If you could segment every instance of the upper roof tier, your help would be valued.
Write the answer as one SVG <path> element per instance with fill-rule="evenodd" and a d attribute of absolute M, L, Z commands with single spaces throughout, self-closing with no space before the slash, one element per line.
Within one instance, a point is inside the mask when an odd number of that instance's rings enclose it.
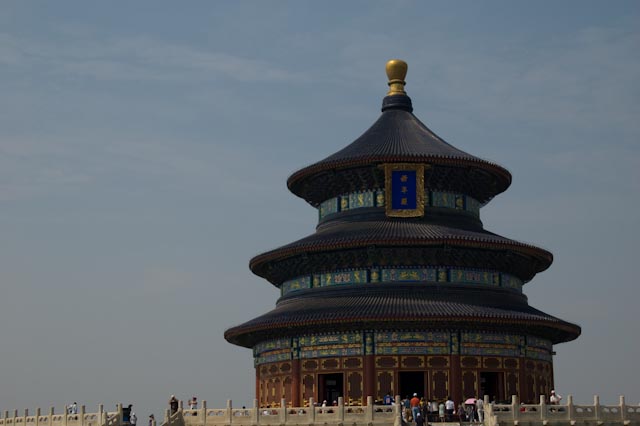
<path fill-rule="evenodd" d="M 350 145 L 322 160 L 298 171 L 289 177 L 287 184 L 292 192 L 315 206 L 328 199 L 345 193 L 376 188 L 384 186 L 384 173 L 376 167 L 383 163 L 422 163 L 432 165 L 431 172 L 425 175 L 425 185 L 442 190 L 457 190 L 473 197 L 482 203 L 488 202 L 491 198 L 507 189 L 511 182 L 511 174 L 501 166 L 474 156 L 454 147 L 435 134 L 414 115 L 411 100 L 404 91 L 404 79 L 407 67 L 403 61 L 393 60 L 387 64 L 390 90 L 383 100 L 381 115 L 375 123 Z"/>

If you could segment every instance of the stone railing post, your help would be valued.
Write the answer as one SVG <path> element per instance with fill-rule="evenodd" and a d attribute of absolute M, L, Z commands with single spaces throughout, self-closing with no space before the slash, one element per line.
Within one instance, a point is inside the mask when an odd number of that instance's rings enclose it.
<path fill-rule="evenodd" d="M 314 424 L 316 419 L 315 401 L 313 397 L 310 397 L 308 401 L 309 409 L 311 413 L 310 419 L 310 424 Z"/>
<path fill-rule="evenodd" d="M 574 418 L 575 408 L 573 402 L 573 397 L 571 394 L 567 395 L 567 411 L 569 418 L 568 420 L 572 421 Z"/>
<path fill-rule="evenodd" d="M 55 408 L 54 407 L 50 407 L 49 411 L 48 422 L 48 426 L 52 426 L 53 422 L 53 417 L 55 412 Z"/>
<path fill-rule="evenodd" d="M 394 422 L 394 426 L 402 426 L 402 422 L 401 405 L 400 407 L 401 402 L 400 397 L 399 395 L 395 395 L 394 404 L 393 402 Z"/>
<path fill-rule="evenodd" d="M 118 425 L 122 425 L 123 421 L 123 408 L 122 403 L 117 403 L 119 404 L 116 404 L 117 417 L 118 421 Z"/>
<path fill-rule="evenodd" d="M 516 395 L 512 395 L 511 400 L 511 406 L 510 410 L 512 414 L 512 418 L 514 421 L 519 419 L 520 410 L 519 409 L 519 397 Z"/>
<path fill-rule="evenodd" d="M 66 405 L 63 406 L 63 410 L 62 419 L 63 419 L 62 424 L 63 426 L 67 426 L 68 420 L 68 406 Z"/>
<path fill-rule="evenodd" d="M 622 394 L 619 398 L 620 412 L 621 417 L 620 418 L 624 425 L 624 423 L 627 419 L 627 411 L 625 402 L 625 398 Z"/>
<path fill-rule="evenodd" d="M 203 426 L 206 425 L 207 419 L 207 402 L 206 400 L 202 400 L 201 402 L 200 417 L 200 421 Z"/>
<path fill-rule="evenodd" d="M 251 424 L 254 425 L 258 425 L 259 423 L 259 407 L 258 400 L 254 398 L 253 403 L 253 409 L 251 415 Z"/>
<path fill-rule="evenodd" d="M 228 399 L 227 402 L 226 410 L 227 424 L 231 424 L 232 420 L 232 400 Z"/>
<path fill-rule="evenodd" d="M 104 418 L 104 408 L 103 404 L 99 404 L 98 407 L 98 411 L 97 415 L 98 419 L 98 425 L 105 425 L 106 422 Z"/>
<path fill-rule="evenodd" d="M 36 408 L 35 417 L 35 426 L 38 426 L 39 424 L 39 418 L 41 415 L 41 410 L 40 408 Z"/>
<path fill-rule="evenodd" d="M 540 418 L 543 422 L 547 420 L 547 411 L 546 396 L 544 395 L 540 395 L 540 405 L 539 403 L 540 409 Z"/>
<path fill-rule="evenodd" d="M 344 404 L 344 399 L 343 397 L 339 397 L 338 400 L 338 422 L 343 424 L 344 420 L 345 409 Z"/>
<path fill-rule="evenodd" d="M 280 422 L 281 424 L 285 424 L 288 416 L 287 409 L 286 401 L 283 397 L 280 402 L 280 408 L 279 412 L 280 416 Z"/>
<path fill-rule="evenodd" d="M 373 397 L 371 396 L 367 396 L 366 400 L 365 417 L 365 422 L 368 423 L 373 423 L 374 411 Z"/>
<path fill-rule="evenodd" d="M 601 412 L 601 408 L 598 395 L 594 395 L 594 409 L 595 419 L 598 423 L 601 420 L 602 416 Z"/>
<path fill-rule="evenodd" d="M 85 405 L 81 405 L 80 408 L 79 412 L 80 418 L 80 426 L 84 426 L 85 424 L 85 412 L 86 408 Z"/>
<path fill-rule="evenodd" d="M 171 410 L 167 409 L 165 411 L 164 420 L 163 424 L 164 423 L 168 425 L 169 423 L 170 415 L 170 411 Z"/>

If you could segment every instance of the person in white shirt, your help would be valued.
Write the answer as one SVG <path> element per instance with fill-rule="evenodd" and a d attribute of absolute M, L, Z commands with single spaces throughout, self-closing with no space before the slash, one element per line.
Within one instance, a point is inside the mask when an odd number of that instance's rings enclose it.
<path fill-rule="evenodd" d="M 476 398 L 476 410 L 478 415 L 478 419 L 480 423 L 483 423 L 484 419 L 484 402 L 481 398 Z"/>
<path fill-rule="evenodd" d="M 551 390 L 550 403 L 550 404 L 554 405 L 558 405 L 562 399 L 562 396 L 559 395 L 555 393 L 555 390 Z"/>
<path fill-rule="evenodd" d="M 447 419 L 448 422 L 452 419 L 455 409 L 455 404 L 451 397 L 449 396 L 445 403 L 445 408 Z"/>
<path fill-rule="evenodd" d="M 131 412 L 130 417 L 130 424 L 133 426 L 135 426 L 137 422 L 137 417 L 135 413 L 133 412 Z"/>

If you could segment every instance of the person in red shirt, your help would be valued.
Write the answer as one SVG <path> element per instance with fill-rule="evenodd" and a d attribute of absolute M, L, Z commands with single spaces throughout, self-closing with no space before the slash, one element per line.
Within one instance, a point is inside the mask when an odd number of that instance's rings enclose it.
<path fill-rule="evenodd" d="M 413 397 L 410 401 L 410 405 L 412 412 L 413 419 L 415 419 L 420 411 L 420 400 L 418 397 L 417 393 L 413 393 Z"/>

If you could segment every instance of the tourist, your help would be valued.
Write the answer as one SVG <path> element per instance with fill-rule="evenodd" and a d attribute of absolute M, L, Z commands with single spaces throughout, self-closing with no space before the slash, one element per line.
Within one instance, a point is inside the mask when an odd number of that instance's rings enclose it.
<path fill-rule="evenodd" d="M 74 404 L 71 404 L 68 411 L 69 411 L 69 414 L 77 414 L 78 410 L 77 403 L 75 402 L 72 403 Z"/>
<path fill-rule="evenodd" d="M 193 410 L 197 409 L 198 404 L 196 396 L 193 396 L 191 400 L 189 402 L 189 408 Z"/>
<path fill-rule="evenodd" d="M 484 422 L 484 403 L 483 399 L 476 397 L 476 410 L 479 422 L 482 423 Z"/>
<path fill-rule="evenodd" d="M 392 399 L 391 392 L 389 392 L 384 396 L 383 400 L 383 404 L 386 405 L 391 405 L 392 403 Z"/>
<path fill-rule="evenodd" d="M 137 417 L 135 413 L 136 412 L 131 412 L 129 423 L 133 426 L 135 426 L 137 422 Z"/>
<path fill-rule="evenodd" d="M 179 403 L 175 395 L 171 395 L 170 399 L 169 400 L 170 412 L 172 415 L 176 413 L 178 411 Z"/>
<path fill-rule="evenodd" d="M 417 393 L 413 393 L 413 397 L 410 401 L 410 406 L 413 419 L 415 420 L 416 416 L 420 411 L 420 400 L 418 397 Z"/>
<path fill-rule="evenodd" d="M 551 390 L 551 394 L 550 399 L 549 401 L 551 405 L 558 405 L 562 399 L 562 396 L 559 395 L 555 393 L 555 390 Z"/>
<path fill-rule="evenodd" d="M 458 405 L 457 412 L 458 413 L 456 413 L 458 417 L 460 422 L 468 418 L 463 402 L 462 402 Z"/>
<path fill-rule="evenodd" d="M 424 418 L 419 411 L 418 413 L 417 411 L 415 418 L 416 426 L 424 426 L 425 422 Z"/>
<path fill-rule="evenodd" d="M 156 426 L 156 422 L 155 419 L 154 414 L 151 414 L 149 415 L 148 426 Z"/>
<path fill-rule="evenodd" d="M 130 418 L 132 410 L 132 404 L 130 404 L 126 407 L 123 407 L 122 410 L 122 419 L 123 423 L 130 423 Z"/>
<path fill-rule="evenodd" d="M 445 412 L 448 420 L 450 420 L 452 417 L 454 413 L 455 408 L 455 404 L 449 395 L 445 403 Z"/>
<path fill-rule="evenodd" d="M 466 404 L 466 412 L 467 420 L 471 422 L 474 422 L 475 420 L 475 402 L 471 404 Z"/>
<path fill-rule="evenodd" d="M 441 402 L 440 402 L 438 406 L 438 415 L 441 423 L 445 421 L 445 413 L 446 415 L 445 407 L 445 403 Z"/>

